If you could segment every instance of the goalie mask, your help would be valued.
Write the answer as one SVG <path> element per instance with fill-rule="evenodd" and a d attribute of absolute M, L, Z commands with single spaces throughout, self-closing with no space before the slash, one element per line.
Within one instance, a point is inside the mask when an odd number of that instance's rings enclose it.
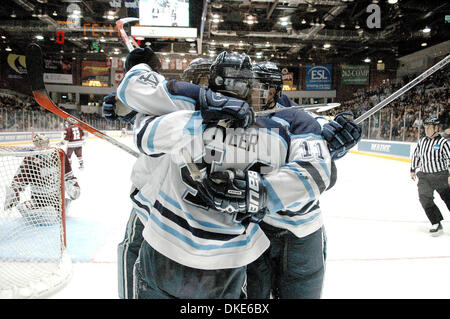
<path fill-rule="evenodd" d="M 204 58 L 197 58 L 192 60 L 188 66 L 183 72 L 181 76 L 182 81 L 191 82 L 198 85 L 203 87 L 207 87 L 208 85 L 210 70 L 211 64 L 212 66 L 212 61 Z"/>
<path fill-rule="evenodd" d="M 262 109 L 269 109 L 275 107 L 277 102 L 281 95 L 283 84 L 282 76 L 281 71 L 274 62 L 267 61 L 256 64 L 253 69 L 255 81 L 255 85 L 259 85 L 261 91 L 268 91 L 267 103 L 263 105 Z"/>
<path fill-rule="evenodd" d="M 32 143 L 33 141 L 34 146 L 39 147 L 43 147 L 41 148 L 48 147 L 49 145 L 49 138 L 43 134 L 42 134 L 36 133 L 38 134 L 34 134 L 32 138 Z"/>
<path fill-rule="evenodd" d="M 252 63 L 250 57 L 245 54 L 231 54 L 225 51 L 220 53 L 212 64 L 210 70 L 209 85 L 209 89 L 221 93 L 225 95 L 243 100 L 251 104 L 251 91 L 253 83 Z"/>

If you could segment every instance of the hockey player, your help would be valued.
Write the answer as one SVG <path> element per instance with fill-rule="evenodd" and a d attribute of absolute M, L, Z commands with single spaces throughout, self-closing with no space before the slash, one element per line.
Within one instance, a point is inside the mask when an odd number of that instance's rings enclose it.
<path fill-rule="evenodd" d="M 184 100 L 182 99 L 187 100 L 186 97 L 184 97 L 180 95 L 173 95 L 171 94 L 173 93 L 166 89 L 166 92 L 170 92 L 167 94 L 180 102 Z M 149 77 L 151 76 L 144 74 L 147 72 L 142 71 L 140 77 L 140 79 L 146 79 L 151 78 L 153 79 L 157 76 L 153 74 L 154 77 Z M 149 100 L 148 98 L 146 99 L 145 98 L 138 100 L 137 104 L 141 103 L 141 105 L 145 105 L 145 102 Z M 168 82 L 164 82 L 165 85 L 172 88 L 172 90 L 176 89 L 177 85 L 171 84 L 166 83 Z M 174 110 L 173 105 L 173 103 L 169 103 L 168 111 Z M 160 112 L 164 114 L 164 112 L 167 112 L 167 110 L 158 110 L 158 108 L 157 107 L 156 112 Z M 145 108 L 144 108 L 140 110 L 145 112 Z M 191 96 L 195 97 L 195 93 Z M 139 94 L 134 95 L 139 97 Z M 134 96 L 130 94 L 131 98 L 132 97 Z M 133 101 L 136 102 L 136 101 L 137 100 Z M 155 110 L 152 111 L 155 112 Z M 163 95 L 165 94 L 160 94 Z M 184 105 L 183 108 L 185 107 Z"/>
<path fill-rule="evenodd" d="M 184 81 L 193 83 L 198 85 L 202 87 L 207 87 L 208 85 L 210 70 L 211 64 L 212 66 L 212 61 L 204 58 L 197 58 L 192 60 L 188 66 L 183 72 L 181 78 Z"/>
<path fill-rule="evenodd" d="M 143 240 L 142 233 L 144 226 L 134 208 L 132 208 L 126 227 L 123 241 L 119 243 L 117 248 L 118 268 L 118 294 L 120 299 L 129 299 L 133 298 L 133 268 L 138 255 L 141 244 Z M 133 123 L 136 112 L 131 112 L 121 101 L 116 99 L 116 91 L 104 97 L 102 106 L 103 116 L 109 121 L 119 120 L 126 123 Z M 132 190 L 140 189 L 150 180 L 154 177 L 153 173 L 157 171 L 158 159 L 142 155 L 137 160 L 135 165 L 141 168 L 139 172 L 133 171 L 132 180 L 133 183 Z M 137 48 L 128 55 L 125 62 L 125 71 L 127 72 L 135 65 L 142 63 L 149 66 L 153 72 L 158 72 L 161 67 L 159 57 L 149 48 Z"/>
<path fill-rule="evenodd" d="M 333 160 L 341 158 L 354 146 L 358 143 L 361 138 L 361 132 L 358 126 L 352 121 L 347 118 L 354 116 L 349 112 L 342 112 L 336 115 L 333 121 L 329 121 L 321 116 L 308 112 L 306 112 L 319 121 L 322 127 L 322 136 L 325 138 Z M 269 89 L 269 96 L 267 102 L 263 107 L 263 110 L 284 108 L 299 105 L 290 99 L 282 92 L 283 84 L 281 71 L 276 64 L 270 61 L 265 61 L 255 65 L 253 69 L 256 78 L 261 85 L 265 85 L 265 89 Z"/>
<path fill-rule="evenodd" d="M 255 158 L 251 161 L 244 161 L 241 163 L 236 163 L 236 159 L 223 163 L 221 157 L 225 154 L 232 154 L 239 151 L 238 144 L 242 146 L 248 145 L 244 149 L 247 154 L 251 154 L 252 134 L 244 135 L 231 135 L 229 142 L 224 144 L 220 134 L 216 127 L 213 126 L 206 131 L 203 137 L 210 135 L 210 142 L 204 148 L 214 150 L 214 162 L 212 166 L 223 169 L 230 168 L 229 170 L 221 171 L 216 171 L 210 167 L 209 174 L 205 181 L 205 190 L 189 178 L 188 169 L 188 165 L 181 165 L 182 169 L 184 168 L 183 180 L 190 189 L 190 191 L 184 193 L 185 197 L 175 196 L 178 194 L 173 194 L 164 198 L 159 194 L 150 194 L 146 196 L 136 196 L 144 190 L 141 190 L 134 196 L 136 203 L 143 207 L 148 206 L 148 226 L 153 230 L 150 232 L 144 230 L 144 237 L 148 236 L 149 246 L 146 239 L 141 249 L 142 257 L 137 264 L 137 275 L 141 278 L 147 278 L 143 281 L 147 286 L 160 288 L 167 283 L 157 274 L 144 273 L 147 265 L 140 265 L 139 263 L 144 261 L 146 255 L 145 251 L 151 251 L 150 257 L 158 258 L 151 261 L 157 264 L 160 260 L 179 262 L 178 267 L 184 268 L 180 263 L 187 266 L 194 261 L 189 258 L 185 260 L 182 255 L 186 254 L 185 249 L 189 248 L 189 243 L 191 244 L 197 240 L 198 233 L 190 233 L 187 231 L 191 227 L 187 227 L 190 221 L 200 218 L 204 214 L 195 215 L 185 219 L 188 224 L 183 227 L 184 223 L 177 222 L 178 227 L 177 230 L 185 236 L 190 235 L 188 242 L 182 240 L 174 247 L 167 249 L 169 247 L 159 246 L 167 243 L 163 242 L 158 238 L 157 234 L 161 232 L 161 227 L 160 223 L 170 216 L 164 209 L 164 205 L 159 204 L 155 213 L 152 209 L 151 200 L 147 203 L 143 202 L 142 198 L 150 198 L 155 195 L 158 201 L 165 201 L 167 205 L 175 205 L 180 211 L 176 210 L 177 213 L 182 215 L 186 212 L 183 208 L 187 200 L 198 206 L 209 205 L 209 210 L 222 211 L 225 215 L 228 211 L 238 215 L 243 206 L 244 212 L 248 202 L 242 194 L 248 194 L 241 188 L 249 185 L 245 182 L 249 180 L 248 172 L 259 173 L 249 168 L 261 171 L 263 167 L 267 168 L 263 158 Z M 203 117 L 196 119 L 194 115 L 190 114 L 184 121 L 187 126 L 179 125 L 182 123 L 183 117 L 187 115 L 186 111 L 173 113 L 155 118 L 153 117 L 146 117 L 140 118 L 140 114 L 136 120 L 137 126 L 136 141 L 140 150 L 149 155 L 164 157 L 170 154 L 175 160 L 178 156 L 178 161 L 183 158 L 178 155 L 179 149 L 193 141 L 202 129 L 201 123 L 205 120 L 209 121 L 211 120 L 230 119 L 231 110 L 226 107 L 222 108 L 218 107 L 213 108 L 208 106 L 212 105 L 217 98 L 212 98 L 208 99 L 208 94 L 199 94 L 207 100 L 206 106 L 200 103 L 200 115 Z M 297 165 L 294 161 L 291 166 L 284 166 L 285 157 L 281 156 L 273 163 L 276 173 L 270 173 L 263 177 L 256 175 L 262 180 L 267 182 L 257 184 L 269 188 L 268 195 L 268 203 L 269 213 L 272 207 L 275 220 L 283 217 L 277 217 L 277 211 L 285 206 L 295 205 L 300 198 L 296 192 L 282 192 L 280 188 L 287 182 L 290 182 L 294 189 L 296 185 L 303 191 L 298 190 L 300 194 L 305 194 L 305 185 L 301 179 L 302 173 L 302 167 Z M 223 81 L 217 89 L 230 95 L 234 93 L 238 96 L 243 97 L 252 85 L 248 81 L 251 77 L 251 63 L 245 59 L 239 60 L 239 58 L 232 55 L 222 54 L 217 60 L 216 68 L 211 70 L 217 70 L 217 74 L 221 74 Z M 261 119 L 259 125 L 271 129 L 278 129 L 281 135 L 276 135 L 283 144 L 291 145 L 290 150 L 296 151 L 291 155 L 293 160 L 302 153 L 297 151 L 305 144 L 296 143 L 292 144 L 288 134 L 284 134 L 285 131 L 280 124 L 268 119 Z M 320 181 L 320 186 L 311 187 L 307 194 L 313 199 L 324 190 L 323 186 L 328 186 L 330 179 L 329 170 L 321 175 L 315 175 L 311 178 L 316 182 Z M 314 141 L 313 143 L 317 149 L 325 148 L 324 153 L 320 152 L 320 156 L 324 156 L 325 162 L 322 164 L 326 167 L 327 152 L 325 143 Z M 177 137 L 181 137 L 181 135 L 188 133 L 185 137 L 184 135 L 184 145 L 173 143 L 173 141 L 183 140 L 175 137 L 171 142 L 168 138 L 173 136 L 178 133 Z M 125 99 L 129 98 L 135 101 L 143 101 L 135 99 L 140 95 L 133 95 L 131 90 L 130 94 L 124 94 Z M 171 257 L 166 258 L 155 251 L 150 245 L 155 246 L 165 254 L 167 254 Z M 227 259 L 217 258 L 223 266 L 233 261 L 228 257 Z M 310 124 L 320 133 L 320 126 L 311 118 Z M 239 126 L 246 127 L 249 123 L 238 116 L 237 118 L 241 122 Z M 195 261 L 196 268 L 203 266 L 201 260 L 198 256 Z M 273 149 L 273 154 L 280 155 L 283 148 L 281 147 Z M 246 218 L 249 219 L 255 219 L 262 218 L 265 214 L 260 215 L 256 214 Z M 142 103 L 141 105 L 133 105 L 134 109 L 139 109 L 139 112 L 144 112 Z M 226 104 L 233 100 L 221 98 L 221 102 Z M 173 184 L 171 187 L 161 188 L 168 192 L 174 189 Z M 230 141 L 239 137 L 240 143 L 234 143 Z M 236 70 L 248 72 L 246 74 L 236 74 Z M 243 165 L 242 169 L 244 173 L 237 171 L 239 165 Z M 240 258 L 239 262 L 245 266 L 246 260 Z M 293 128 L 300 129 L 298 123 L 294 123 Z M 177 251 L 179 253 L 171 255 L 171 250 Z M 223 181 L 223 184 L 216 184 L 217 180 Z M 156 274 L 160 281 L 153 279 Z M 175 86 L 166 85 L 173 89 L 177 86 L 173 84 Z M 221 149 L 225 150 L 228 147 L 228 151 L 220 152 Z M 158 222 L 152 220 L 152 216 L 158 220 Z M 189 249 L 198 249 L 197 245 Z M 314 204 L 308 208 L 316 208 Z M 212 92 L 208 91 L 206 92 L 211 96 Z M 156 108 L 153 112 L 158 112 L 158 108 Z M 208 196 L 212 197 L 212 200 L 208 200 Z M 266 160 L 266 165 L 271 162 Z M 177 200 L 173 201 L 173 195 Z M 176 174 L 171 174 L 174 176 L 180 176 Z M 248 67 L 243 67 L 246 63 Z M 241 66 L 236 69 L 236 65 Z M 149 92 L 148 88 L 144 92 Z M 191 146 L 191 150 L 196 148 Z M 229 196 L 231 192 L 234 196 Z M 155 193 L 155 187 L 152 187 Z M 206 223 L 200 223 L 201 226 Z M 194 97 L 195 93 L 190 96 Z M 193 208 L 188 205 L 186 207 Z M 173 227 L 172 223 L 168 223 Z M 119 93 L 121 89 L 119 86 Z M 237 254 L 237 248 L 235 254 Z"/>
<path fill-rule="evenodd" d="M 66 143 L 67 145 L 67 156 L 70 164 L 72 164 L 71 158 L 74 153 L 78 160 L 80 169 L 84 169 L 84 164 L 82 150 L 82 146 L 84 145 L 86 136 L 85 132 L 80 128 L 72 124 L 65 122 L 66 127 L 63 133 L 63 139 L 60 143 L 61 146 Z"/>
<path fill-rule="evenodd" d="M 259 224 L 271 241 L 271 245 L 258 260 L 248 265 L 248 298 L 268 298 L 320 298 L 325 270 L 326 243 L 318 199 L 301 203 L 296 207 L 289 208 L 278 213 L 283 217 L 275 219 L 268 216 Z M 295 140 L 302 144 L 317 140 L 326 140 L 332 159 L 340 158 L 361 139 L 361 129 L 343 116 L 336 117 L 336 121 L 329 121 L 324 118 L 303 110 L 288 108 L 297 105 L 282 93 L 282 81 L 281 72 L 274 63 L 267 61 L 254 66 L 255 77 L 270 90 L 269 100 L 263 109 L 273 109 L 286 108 L 274 114 L 270 117 L 286 127 L 291 135 L 293 122 L 302 127 L 302 134 L 295 133 Z M 295 164 L 307 170 L 312 180 L 320 187 L 327 189 L 333 186 L 336 178 L 336 168 L 332 160 L 330 166 L 333 179 L 328 187 L 320 186 L 321 170 L 317 168 L 317 164 L 323 165 L 318 161 L 311 160 L 310 155 Z M 322 127 L 320 136 L 308 127 L 308 119 L 311 115 Z M 312 147 L 305 147 L 302 151 L 311 152 Z"/>
<path fill-rule="evenodd" d="M 197 183 L 190 175 L 188 166 L 180 152 L 192 143 L 199 147 L 188 148 L 189 157 L 201 157 L 203 146 L 203 127 L 201 113 L 210 119 L 220 115 L 221 118 L 237 119 L 243 127 L 251 123 L 252 113 L 249 105 L 239 100 L 221 98 L 219 102 L 224 103 L 222 112 L 207 109 L 203 112 L 194 112 L 196 105 L 195 96 L 199 99 L 200 87 L 185 82 L 180 84 L 185 89 L 194 86 L 197 92 L 188 92 L 183 96 L 176 94 L 180 87 L 174 82 L 167 82 L 157 74 L 147 77 L 150 70 L 147 66 L 147 71 L 129 78 L 125 86 L 119 86 L 117 96 L 126 98 L 121 101 L 139 111 L 135 121 L 135 138 L 139 150 L 158 161 L 153 177 L 147 180 L 145 185 L 131 194 L 132 199 L 141 219 L 145 224 L 143 235 L 144 239 L 135 268 L 138 298 L 148 297 L 157 298 L 171 297 L 192 298 L 240 298 L 245 280 L 245 265 L 256 258 L 267 248 L 268 242 L 256 223 L 242 223 L 240 218 L 250 219 L 252 214 L 246 214 L 240 206 L 223 203 L 222 209 L 239 209 L 239 219 L 235 218 L 236 214 L 221 212 L 217 209 L 209 209 L 197 189 Z M 202 95 L 203 105 L 208 105 L 207 100 L 212 100 L 213 92 Z M 143 114 L 144 108 L 157 114 L 167 114 L 156 118 Z M 285 146 L 278 137 L 270 137 L 280 148 L 285 150 Z M 137 163 L 133 171 L 133 176 L 142 176 L 139 172 L 143 167 Z M 146 65 L 139 64 L 130 70 L 131 76 L 134 68 L 143 70 Z M 243 175 L 242 183 L 251 178 L 247 175 Z M 265 197 L 261 193 L 260 200 L 264 201 Z M 145 99 L 140 94 L 148 94 Z M 158 271 L 152 274 L 153 268 Z"/>
<path fill-rule="evenodd" d="M 59 178 L 59 173 L 55 170 L 49 169 L 42 164 L 58 160 L 55 158 L 51 158 L 47 155 L 39 154 L 35 156 L 28 156 L 24 158 L 15 175 L 11 185 L 9 194 L 6 196 L 5 209 L 16 207 L 27 222 L 36 224 L 37 219 L 39 224 L 48 224 L 49 216 L 51 217 L 51 210 L 56 214 L 60 207 L 50 207 L 44 199 L 53 196 L 58 199 L 59 193 L 59 189 L 41 181 L 40 179 L 50 181 Z M 64 183 L 66 202 L 66 210 L 71 200 L 77 199 L 80 195 L 80 187 L 65 153 L 64 154 Z M 49 138 L 43 134 L 34 134 L 32 141 L 35 147 L 44 149 L 49 147 Z M 21 203 L 20 193 L 25 191 L 26 186 L 30 185 L 31 193 L 30 198 Z M 43 210 L 46 210 L 46 214 L 43 214 Z M 42 219 L 41 223 L 38 219 Z M 55 220 L 58 217 L 54 216 Z"/>

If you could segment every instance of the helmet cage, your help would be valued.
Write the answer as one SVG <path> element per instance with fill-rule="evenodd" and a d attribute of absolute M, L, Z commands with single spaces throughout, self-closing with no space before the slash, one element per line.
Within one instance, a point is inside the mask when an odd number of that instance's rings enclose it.
<path fill-rule="evenodd" d="M 282 89 L 283 83 L 281 72 L 277 66 L 273 63 L 269 61 L 259 63 L 259 64 L 255 66 L 253 70 L 255 79 L 262 83 L 267 84 L 269 88 L 273 88 L 275 90 L 274 99 L 275 104 L 281 96 Z M 269 105 L 270 103 L 273 101 L 269 101 Z"/>
<path fill-rule="evenodd" d="M 209 88 L 215 91 L 248 101 L 251 96 L 251 90 L 253 83 L 253 77 L 251 59 L 246 55 L 230 54 L 226 52 L 221 52 L 211 66 L 211 69 L 209 83 Z"/>
<path fill-rule="evenodd" d="M 194 59 L 184 71 L 181 77 L 183 81 L 191 82 L 195 84 L 203 86 L 207 86 L 208 85 L 211 63 L 212 65 L 212 61 L 206 59 L 200 58 L 196 58 L 198 59 Z"/>

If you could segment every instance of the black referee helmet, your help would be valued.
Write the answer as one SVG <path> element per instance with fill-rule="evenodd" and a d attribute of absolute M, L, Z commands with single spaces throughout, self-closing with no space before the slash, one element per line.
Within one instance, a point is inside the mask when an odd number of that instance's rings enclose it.
<path fill-rule="evenodd" d="M 426 125 L 439 125 L 441 124 L 439 118 L 435 115 L 433 115 L 424 120 L 423 124 Z"/>

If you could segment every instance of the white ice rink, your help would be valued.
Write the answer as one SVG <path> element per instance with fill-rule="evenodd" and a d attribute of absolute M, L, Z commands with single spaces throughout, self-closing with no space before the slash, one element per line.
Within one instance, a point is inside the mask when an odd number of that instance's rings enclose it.
<path fill-rule="evenodd" d="M 428 233 L 429 223 L 419 203 L 416 184 L 409 177 L 409 163 L 349 153 L 345 158 L 337 160 L 338 180 L 334 188 L 324 194 L 321 200 L 328 242 L 327 266 L 323 294 L 323 299 L 437 298 L 450 298 L 450 221 L 449 212 L 437 194 L 437 201 L 445 219 L 443 223 L 444 234 L 439 237 L 431 237 Z M 50 298 L 63 299 L 117 299 L 117 271 L 116 254 L 117 244 L 122 240 L 131 205 L 128 195 L 130 187 L 129 176 L 134 161 L 134 157 L 102 140 L 90 137 L 83 149 L 85 169 L 80 172 L 75 156 L 72 165 L 81 186 L 81 197 L 72 203 L 67 220 L 67 246 L 73 260 L 73 277 L 67 286 Z M 118 139 L 131 146 L 132 137 Z"/>

